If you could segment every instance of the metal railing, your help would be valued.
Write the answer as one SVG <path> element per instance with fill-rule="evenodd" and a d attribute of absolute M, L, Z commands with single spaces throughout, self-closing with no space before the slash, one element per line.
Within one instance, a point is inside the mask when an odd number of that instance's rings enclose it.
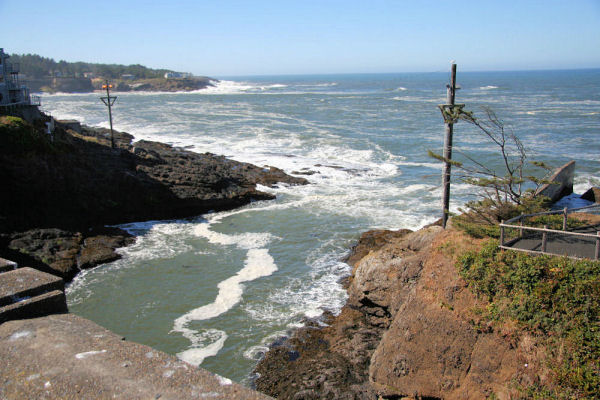
<path fill-rule="evenodd" d="M 568 236 L 578 239 L 588 239 L 595 242 L 594 260 L 600 260 L 600 231 L 595 232 L 597 234 L 567 231 L 568 214 L 596 209 L 600 210 L 600 204 L 595 204 L 589 206 L 571 209 L 566 208 L 559 210 L 530 214 L 523 214 L 500 223 L 500 243 L 499 247 L 503 249 L 519 251 L 535 254 L 562 255 L 562 254 L 554 253 L 547 251 L 548 235 L 550 234 Z M 562 230 L 550 229 L 545 224 L 543 228 L 523 225 L 523 221 L 527 218 L 546 215 L 556 215 L 563 214 Z M 511 245 L 522 239 L 527 238 L 526 232 L 542 233 L 541 241 L 540 245 L 541 251 L 511 247 Z M 509 230 L 518 231 L 518 236 L 507 241 L 506 237 Z M 572 258 L 583 258 L 585 257 L 568 256 Z"/>

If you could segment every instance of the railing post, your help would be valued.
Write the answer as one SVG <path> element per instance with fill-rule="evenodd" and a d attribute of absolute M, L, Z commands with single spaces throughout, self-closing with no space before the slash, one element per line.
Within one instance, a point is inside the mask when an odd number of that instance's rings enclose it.
<path fill-rule="evenodd" d="M 544 225 L 544 229 L 542 237 L 542 247 L 541 251 L 544 253 L 546 252 L 547 242 L 547 232 L 544 230 L 548 229 L 548 226 L 546 225 Z"/>
<path fill-rule="evenodd" d="M 504 228 L 503 223 L 504 225 L 504 220 L 501 220 L 500 229 L 500 246 L 503 246 L 504 244 Z"/>
<path fill-rule="evenodd" d="M 563 212 L 563 231 L 566 231 L 567 227 L 567 215 L 568 215 L 567 211 L 567 207 L 564 207 Z"/>
<path fill-rule="evenodd" d="M 519 220 L 520 221 L 520 225 L 522 228 L 523 224 L 523 215 L 524 215 L 522 212 Z M 524 233 L 524 231 L 521 227 L 520 232 L 520 237 L 523 237 Z"/>
<path fill-rule="evenodd" d="M 595 259 L 598 260 L 600 259 L 600 231 L 598 231 L 597 234 L 596 242 L 595 255 Z"/>

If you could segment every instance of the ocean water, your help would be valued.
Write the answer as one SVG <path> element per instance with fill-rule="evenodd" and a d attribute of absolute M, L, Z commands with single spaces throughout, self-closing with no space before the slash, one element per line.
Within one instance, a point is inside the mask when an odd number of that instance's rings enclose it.
<path fill-rule="evenodd" d="M 345 302 L 345 292 L 338 281 L 349 273 L 349 267 L 341 261 L 362 232 L 372 228 L 417 229 L 440 218 L 441 164 L 427 156 L 427 150 L 442 152 L 444 125 L 437 105 L 444 103 L 448 73 L 246 77 L 226 78 L 212 88 L 190 93 L 119 93 L 113 111 L 115 128 L 132 134 L 138 139 L 157 140 L 199 152 L 211 152 L 260 165 L 275 165 L 289 173 L 308 172 L 309 186 L 260 188 L 277 196 L 275 201 L 253 203 L 243 208 L 174 221 L 142 221 L 121 226 L 137 236 L 136 244 L 120 250 L 123 259 L 82 273 L 67 287 L 69 309 L 136 342 L 144 343 L 242 383 L 248 383 L 252 369 L 271 342 L 327 310 L 337 313 Z M 600 70 L 524 72 L 459 73 L 457 101 L 479 115 L 481 106 L 489 106 L 519 136 L 531 157 L 558 166 L 574 158 L 577 162 L 576 193 L 600 183 Z M 106 109 L 95 93 L 42 95 L 42 108 L 58 118 L 75 118 L 89 125 L 108 126 Z M 472 126 L 460 121 L 454 128 L 455 155 L 464 152 L 493 167 L 498 165 L 496 148 Z M 452 184 L 451 210 L 456 211 L 464 202 L 475 198 L 474 189 L 456 180 Z"/>

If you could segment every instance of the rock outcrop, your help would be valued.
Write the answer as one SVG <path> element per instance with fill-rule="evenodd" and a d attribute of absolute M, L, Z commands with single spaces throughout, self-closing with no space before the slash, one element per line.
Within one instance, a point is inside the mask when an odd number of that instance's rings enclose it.
<path fill-rule="evenodd" d="M 128 233 L 118 228 L 103 227 L 79 232 L 72 232 L 55 228 L 37 229 L 9 234 L 0 234 L 0 248 L 4 248 L 2 253 L 19 264 L 32 266 L 42 271 L 51 273 L 69 281 L 81 270 L 91 268 L 101 264 L 117 260 L 121 257 L 115 250 L 133 243 L 135 239 Z"/>
<path fill-rule="evenodd" d="M 289 176 L 275 167 L 254 165 L 235 161 L 209 153 L 199 154 L 157 142 L 141 141 L 134 143 L 131 135 L 121 132 L 114 132 L 115 149 L 110 148 L 110 134 L 108 130 L 82 126 L 79 133 L 59 123 L 52 138 L 42 131 L 43 121 L 37 120 L 33 126 L 11 117 L 0 117 L 0 179 L 3 189 L 0 199 L 0 255 L 70 279 L 77 270 L 118 258 L 113 249 L 127 244 L 130 240 L 124 232 L 117 230 L 89 231 L 95 227 L 145 220 L 183 218 L 198 216 L 211 210 L 225 210 L 241 206 L 255 200 L 274 199 L 273 195 L 257 190 L 256 185 L 272 186 L 280 182 L 293 185 L 307 183 L 306 179 Z"/>
<path fill-rule="evenodd" d="M 119 79 L 110 79 L 110 82 L 114 84 L 115 91 L 122 92 L 136 91 L 167 92 L 180 92 L 201 90 L 215 85 L 219 80 L 206 77 L 195 77 L 191 78 L 184 78 L 170 79 L 160 78 L 129 80 Z M 38 78 L 28 79 L 27 84 L 32 92 L 50 92 L 79 93 L 89 93 L 95 90 L 100 90 L 107 79 L 101 78 L 92 79 L 81 77 L 60 78 L 50 77 Z"/>
<path fill-rule="evenodd" d="M 215 86 L 218 80 L 206 77 L 195 77 L 191 78 L 178 78 L 168 79 L 162 78 L 144 79 L 132 81 L 115 80 L 116 84 L 115 89 L 122 92 L 133 91 L 171 92 L 183 92 L 200 90 L 209 87 Z M 94 82 L 96 86 L 96 89 L 100 89 L 102 84 L 106 81 L 97 78 Z"/>
<path fill-rule="evenodd" d="M 279 399 L 389 399 L 412 398 L 446 399 L 485 398 L 494 395 L 502 400 L 515 396 L 513 383 L 533 384 L 539 378 L 541 362 L 536 353 L 535 341 L 527 337 L 516 340 L 507 332 L 492 332 L 491 328 L 479 324 L 473 308 L 486 305 L 474 296 L 457 273 L 454 258 L 460 251 L 472 247 L 471 239 L 451 229 L 445 231 L 437 226 L 431 226 L 413 233 L 399 232 L 368 233 L 362 240 L 362 256 L 355 264 L 348 288 L 349 298 L 339 316 L 326 318 L 326 328 L 311 326 L 301 329 L 289 339 L 276 344 L 256 368 L 260 376 L 256 381 L 256 388 Z M 366 252 L 365 243 L 372 243 L 374 247 Z"/>

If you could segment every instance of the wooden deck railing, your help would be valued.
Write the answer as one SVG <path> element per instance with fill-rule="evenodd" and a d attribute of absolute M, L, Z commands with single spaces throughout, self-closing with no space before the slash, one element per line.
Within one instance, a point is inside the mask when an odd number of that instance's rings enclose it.
<path fill-rule="evenodd" d="M 600 260 L 600 230 L 596 234 L 567 231 L 568 214 L 576 212 L 580 212 L 595 209 L 600 210 L 600 204 L 593 205 L 579 208 L 558 210 L 532 214 L 523 214 L 500 223 L 500 248 L 525 252 L 533 254 L 563 255 L 554 253 L 546 252 L 547 248 L 548 234 L 555 234 L 580 238 L 587 238 L 595 241 L 595 245 L 594 260 Z M 563 218 L 562 230 L 549 229 L 546 224 L 543 228 L 528 226 L 524 226 L 523 221 L 527 218 L 545 215 L 555 215 L 562 214 Z M 542 232 L 541 245 L 541 251 L 516 248 L 510 245 L 525 237 L 525 231 L 534 232 Z M 518 231 L 519 235 L 515 238 L 506 241 L 506 229 L 513 229 Z M 580 257 L 571 257 L 575 259 Z"/>

